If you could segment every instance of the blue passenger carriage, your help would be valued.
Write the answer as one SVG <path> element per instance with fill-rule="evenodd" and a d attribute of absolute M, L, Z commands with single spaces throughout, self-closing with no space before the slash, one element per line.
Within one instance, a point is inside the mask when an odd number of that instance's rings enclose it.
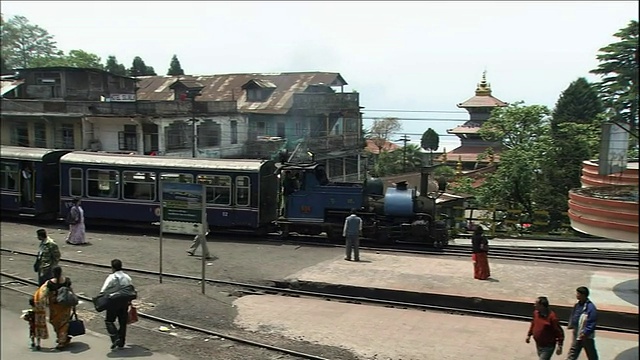
<path fill-rule="evenodd" d="M 70 150 L 57 150 L 37 148 L 2 146 L 0 153 L 1 162 L 0 173 L 1 207 L 3 212 L 32 216 L 44 219 L 56 219 L 60 201 L 58 180 L 59 176 L 58 162 L 61 156 L 67 154 Z"/>
<path fill-rule="evenodd" d="M 206 185 L 207 215 L 210 228 L 259 229 L 267 229 L 277 219 L 277 204 L 278 182 L 275 165 L 272 161 L 215 159 L 200 159 L 77 152 L 72 152 L 60 158 L 61 184 L 61 199 L 60 212 L 65 215 L 70 202 L 74 197 L 81 197 L 87 221 L 97 220 L 137 222 L 151 223 L 159 221 L 160 209 L 160 194 L 159 181 L 170 182 L 199 183 Z"/>

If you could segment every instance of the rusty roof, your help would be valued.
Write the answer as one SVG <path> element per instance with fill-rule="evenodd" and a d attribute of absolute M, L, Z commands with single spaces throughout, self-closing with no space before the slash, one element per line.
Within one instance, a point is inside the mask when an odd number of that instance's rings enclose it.
<path fill-rule="evenodd" d="M 446 133 L 453 134 L 474 134 L 478 133 L 481 128 L 480 126 L 468 126 L 462 125 L 456 127 L 452 129 L 448 129 Z"/>
<path fill-rule="evenodd" d="M 457 148 L 451 151 L 446 153 L 446 157 L 448 161 L 457 161 L 459 160 L 463 162 L 474 162 L 478 161 L 477 156 L 485 152 L 490 146 L 478 145 L 465 145 Z M 493 147 L 494 157 L 494 161 L 499 162 L 500 155 L 499 154 L 500 150 Z M 438 158 L 442 160 L 442 155 Z M 489 161 L 486 159 L 482 161 Z"/>
<path fill-rule="evenodd" d="M 380 148 L 376 144 L 374 140 L 366 140 L 366 145 L 365 150 L 373 154 L 379 154 L 380 152 Z M 382 147 L 382 151 L 385 152 L 391 152 L 400 148 L 398 145 L 388 141 L 385 141 L 384 145 Z"/>
<path fill-rule="evenodd" d="M 339 73 L 321 72 L 292 72 L 290 73 L 256 73 L 209 75 L 167 76 L 143 76 L 139 77 L 137 97 L 140 100 L 163 101 L 174 101 L 174 94 L 170 86 L 177 81 L 188 82 L 197 82 L 204 86 L 197 101 L 229 101 L 236 100 L 238 111 L 243 112 L 273 114 L 283 114 L 288 112 L 293 102 L 293 94 L 302 92 L 310 85 L 322 83 L 334 86 L 348 85 Z M 242 87 L 253 80 L 257 84 L 268 87 L 275 87 L 269 97 L 264 101 L 249 102 Z"/>
<path fill-rule="evenodd" d="M 490 95 L 477 95 L 470 98 L 462 103 L 457 104 L 457 107 L 462 108 L 467 108 L 488 107 L 503 107 L 508 105 L 508 103 L 502 101 Z"/>

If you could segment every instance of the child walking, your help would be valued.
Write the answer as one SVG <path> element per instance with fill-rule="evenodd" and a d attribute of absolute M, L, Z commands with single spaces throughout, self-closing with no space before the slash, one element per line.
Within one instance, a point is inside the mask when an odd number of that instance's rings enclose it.
<path fill-rule="evenodd" d="M 28 300 L 31 308 L 27 310 L 23 310 L 21 317 L 23 319 L 29 323 L 29 335 L 31 343 L 31 348 L 35 348 L 37 350 L 41 349 L 40 343 L 41 339 L 36 337 L 35 308 L 34 310 L 35 304 L 33 297 Z"/>

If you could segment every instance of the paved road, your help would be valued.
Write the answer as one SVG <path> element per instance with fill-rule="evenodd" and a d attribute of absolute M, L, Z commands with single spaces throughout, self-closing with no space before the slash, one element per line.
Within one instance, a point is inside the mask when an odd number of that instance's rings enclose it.
<path fill-rule="evenodd" d="M 20 314 L 2 307 L 0 316 L 1 322 L 1 353 L 0 358 L 5 359 L 36 360 L 47 359 L 68 359 L 72 358 L 83 359 L 126 359 L 138 357 L 156 360 L 177 360 L 175 356 L 153 353 L 148 350 L 138 346 L 127 346 L 121 350 L 111 351 L 109 339 L 105 336 L 89 331 L 85 335 L 75 338 L 67 350 L 63 351 L 54 350 L 55 334 L 49 326 L 49 339 L 42 341 L 42 348 L 40 352 L 30 350 L 30 341 L 28 337 L 28 326 L 26 322 L 19 318 Z"/>

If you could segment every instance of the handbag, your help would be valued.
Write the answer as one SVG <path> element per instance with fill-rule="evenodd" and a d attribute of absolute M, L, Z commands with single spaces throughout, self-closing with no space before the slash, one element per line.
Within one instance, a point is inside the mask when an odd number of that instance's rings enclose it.
<path fill-rule="evenodd" d="M 83 335 L 86 333 L 85 326 L 83 321 L 78 319 L 78 317 L 75 309 L 74 307 L 73 313 L 69 322 L 68 331 L 68 335 L 73 337 Z"/>
<path fill-rule="evenodd" d="M 62 286 L 57 290 L 56 303 L 67 306 L 75 306 L 79 303 L 77 295 L 73 293 L 71 288 L 66 286 Z"/>
<path fill-rule="evenodd" d="M 128 317 L 127 324 L 132 324 L 138 321 L 138 315 L 136 307 L 135 307 L 132 305 L 130 305 L 128 313 Z"/>
<path fill-rule="evenodd" d="M 134 287 L 133 285 L 128 285 L 123 287 L 108 295 L 110 301 L 129 301 L 133 300 L 137 298 L 137 292 Z"/>
<path fill-rule="evenodd" d="M 108 307 L 109 301 L 107 294 L 100 294 L 97 296 L 92 298 L 92 301 L 97 312 L 101 312 L 103 311 Z"/>

